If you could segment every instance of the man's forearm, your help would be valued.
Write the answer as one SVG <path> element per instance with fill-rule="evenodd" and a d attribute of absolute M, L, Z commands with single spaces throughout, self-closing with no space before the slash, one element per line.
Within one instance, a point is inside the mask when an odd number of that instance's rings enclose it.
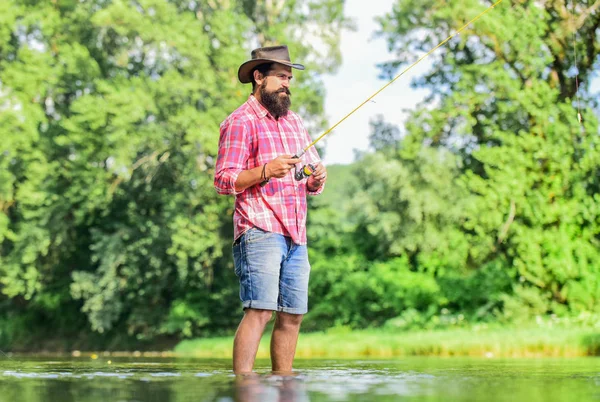
<path fill-rule="evenodd" d="M 235 188 L 236 192 L 241 192 L 250 187 L 254 185 L 258 184 L 263 181 L 262 175 L 263 167 L 262 165 L 255 168 L 243 171 L 239 174 L 237 179 L 235 183 Z"/>

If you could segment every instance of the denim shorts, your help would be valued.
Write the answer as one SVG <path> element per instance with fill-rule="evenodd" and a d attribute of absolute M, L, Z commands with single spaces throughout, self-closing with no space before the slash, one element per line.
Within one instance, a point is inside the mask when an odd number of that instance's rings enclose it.
<path fill-rule="evenodd" d="M 233 251 L 235 270 L 240 282 L 240 297 L 244 309 L 248 308 L 280 311 L 292 314 L 306 314 L 308 304 L 308 287 L 310 268 L 306 245 L 298 245 L 293 243 L 291 238 L 254 227 L 246 232 L 233 244 Z"/>

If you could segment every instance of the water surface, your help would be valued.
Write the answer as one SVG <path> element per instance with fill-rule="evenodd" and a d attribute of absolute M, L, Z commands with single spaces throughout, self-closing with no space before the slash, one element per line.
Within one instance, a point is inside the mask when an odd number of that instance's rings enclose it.
<path fill-rule="evenodd" d="M 297 360 L 295 366 L 296 376 L 281 376 L 269 374 L 269 361 L 257 361 L 257 376 L 234 377 L 230 372 L 231 364 L 229 360 L 166 358 L 127 358 L 101 357 L 94 359 L 84 356 L 64 358 L 0 358 L 0 402 L 89 402 L 93 401 L 122 402 L 164 402 L 239 401 L 250 402 L 363 401 L 540 401 L 600 401 L 600 358 L 558 359 L 511 359 L 411 358 L 392 360 Z"/>

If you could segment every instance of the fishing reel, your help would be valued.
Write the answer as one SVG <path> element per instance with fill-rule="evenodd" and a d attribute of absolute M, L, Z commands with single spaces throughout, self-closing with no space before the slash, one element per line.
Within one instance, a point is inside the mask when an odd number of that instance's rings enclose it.
<path fill-rule="evenodd" d="M 297 181 L 300 181 L 311 176 L 317 168 L 314 165 L 309 163 L 310 164 L 304 165 L 299 171 L 296 166 L 295 168 L 295 172 L 294 176 Z M 295 159 L 299 158 L 305 154 L 305 150 L 304 148 L 291 157 Z"/>
<path fill-rule="evenodd" d="M 303 166 L 300 170 L 296 169 L 294 177 L 298 181 L 305 179 L 312 175 L 316 169 L 316 167 L 312 164 L 308 164 Z"/>
<path fill-rule="evenodd" d="M 294 178 L 298 181 L 300 181 L 311 176 L 316 170 L 316 166 L 310 163 L 303 166 L 299 171 L 296 165 L 295 169 Z M 269 179 L 266 179 L 265 175 L 265 171 L 264 171 L 266 164 L 263 167 L 263 171 L 261 175 L 262 180 L 259 185 L 263 188 L 269 181 Z M 301 157 L 306 151 L 303 149 L 292 156 L 293 159 L 297 159 Z"/>

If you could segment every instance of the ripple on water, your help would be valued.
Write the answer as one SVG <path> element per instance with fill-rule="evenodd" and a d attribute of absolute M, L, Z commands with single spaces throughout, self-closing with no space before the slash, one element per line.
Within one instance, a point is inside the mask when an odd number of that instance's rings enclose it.
<path fill-rule="evenodd" d="M 160 372 L 156 373 L 150 373 L 150 376 L 155 377 L 180 377 L 181 375 L 181 373 L 166 372 Z"/>
<path fill-rule="evenodd" d="M 4 371 L 4 375 L 8 377 L 23 378 L 36 378 L 51 379 L 55 379 L 60 377 L 60 375 L 56 373 L 35 373 L 29 372 L 9 371 Z"/>

